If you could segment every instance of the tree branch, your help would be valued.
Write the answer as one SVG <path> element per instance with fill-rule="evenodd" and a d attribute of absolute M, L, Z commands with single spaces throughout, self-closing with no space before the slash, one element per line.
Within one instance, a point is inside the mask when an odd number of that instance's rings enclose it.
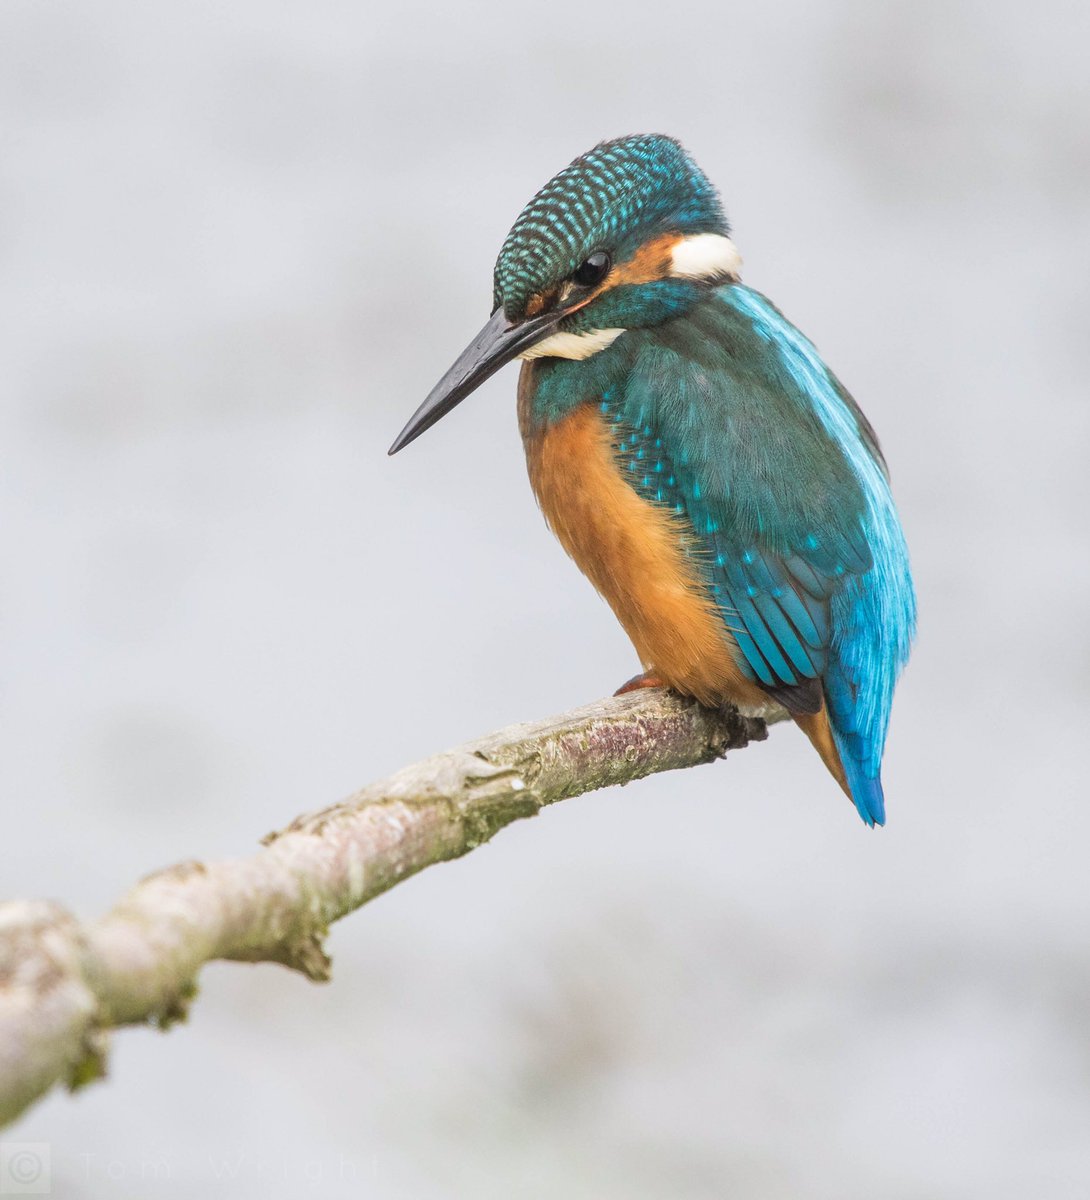
<path fill-rule="evenodd" d="M 320 812 L 298 818 L 250 857 L 204 864 L 190 861 L 156 873 L 137 884 L 106 917 L 85 925 L 53 903 L 19 901 L 0 906 L 0 1125 L 10 1121 L 60 1080 L 73 1088 L 104 1073 L 107 1030 L 144 1021 L 164 1027 L 184 1017 L 202 964 L 215 959 L 279 962 L 319 981 L 329 979 L 330 963 L 321 944 L 330 924 L 414 873 L 434 863 L 455 859 L 489 840 L 499 829 L 562 799 L 660 772 L 707 763 L 766 735 L 764 721 L 731 711 L 713 712 L 661 691 L 643 690 L 590 705 L 542 722 L 511 726 L 453 751 L 422 761 Z"/>

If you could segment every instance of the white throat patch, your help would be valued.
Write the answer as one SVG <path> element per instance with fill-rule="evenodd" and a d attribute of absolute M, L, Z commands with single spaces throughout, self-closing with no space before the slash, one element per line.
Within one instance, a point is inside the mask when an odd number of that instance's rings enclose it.
<path fill-rule="evenodd" d="M 695 280 L 710 279 L 722 276 L 738 276 L 743 262 L 732 239 L 722 235 L 706 233 L 682 238 L 673 246 L 671 254 L 671 276 Z"/>
<path fill-rule="evenodd" d="M 519 359 L 528 360 L 549 356 L 575 360 L 586 359 L 610 346 L 626 330 L 622 328 L 613 328 L 576 333 L 559 331 L 542 340 L 519 355 Z"/>

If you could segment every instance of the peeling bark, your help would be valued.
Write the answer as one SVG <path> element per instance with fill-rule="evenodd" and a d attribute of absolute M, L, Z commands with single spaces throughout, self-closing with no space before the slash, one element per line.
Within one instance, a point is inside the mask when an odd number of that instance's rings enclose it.
<path fill-rule="evenodd" d="M 542 722 L 510 726 L 473 743 L 415 764 L 331 807 L 299 817 L 250 857 L 209 863 L 185 862 L 142 879 L 104 918 L 83 925 L 55 903 L 19 901 L 0 906 L 0 1125 L 10 1121 L 59 1081 L 73 1088 L 105 1073 L 107 1031 L 125 1024 L 149 1023 L 164 1027 L 183 1018 L 194 997 L 200 967 L 215 959 L 282 963 L 319 982 L 331 976 L 322 941 L 330 924 L 426 866 L 461 856 L 487 841 L 501 828 L 561 799 L 666 771 L 708 763 L 765 736 L 765 722 L 727 710 L 715 713 L 662 691 L 645 690 L 602 701 Z"/>

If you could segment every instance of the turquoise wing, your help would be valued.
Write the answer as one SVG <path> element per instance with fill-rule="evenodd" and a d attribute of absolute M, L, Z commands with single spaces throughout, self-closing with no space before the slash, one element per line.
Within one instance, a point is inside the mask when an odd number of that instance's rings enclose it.
<path fill-rule="evenodd" d="M 894 684 L 907 655 L 915 620 L 915 603 L 904 541 L 877 442 L 866 420 L 806 339 L 762 296 L 738 285 L 729 285 L 681 319 L 641 333 L 625 383 L 604 395 L 601 410 L 615 424 L 614 446 L 633 485 L 640 493 L 688 518 L 709 587 L 737 644 L 741 668 L 793 713 L 816 712 L 824 699 L 854 795 L 865 820 L 882 820 L 879 772 Z"/>

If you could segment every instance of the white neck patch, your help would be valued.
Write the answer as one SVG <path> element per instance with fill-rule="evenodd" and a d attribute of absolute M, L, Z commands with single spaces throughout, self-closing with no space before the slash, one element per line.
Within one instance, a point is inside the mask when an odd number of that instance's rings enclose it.
<path fill-rule="evenodd" d="M 519 359 L 528 360 L 549 356 L 575 360 L 586 359 L 610 346 L 626 330 L 622 328 L 610 328 L 577 333 L 559 331 L 542 340 L 519 355 Z"/>
<path fill-rule="evenodd" d="M 682 238 L 672 248 L 670 274 L 674 277 L 696 280 L 709 279 L 721 276 L 739 276 L 742 260 L 732 239 L 722 235 L 706 233 Z"/>

